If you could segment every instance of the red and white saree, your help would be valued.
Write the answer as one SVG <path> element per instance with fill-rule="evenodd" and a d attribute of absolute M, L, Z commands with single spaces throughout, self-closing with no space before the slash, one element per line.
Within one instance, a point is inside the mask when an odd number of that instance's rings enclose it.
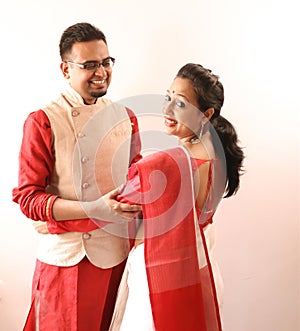
<path fill-rule="evenodd" d="M 146 157 L 137 163 L 130 169 L 128 182 L 122 194 L 121 200 L 141 204 L 143 211 L 144 233 L 144 263 L 141 261 L 140 247 L 134 248 L 129 256 L 126 269 L 120 289 L 112 324 L 110 330 L 121 330 L 192 331 L 218 331 L 222 330 L 216 289 L 210 255 L 209 248 L 206 241 L 205 229 L 211 225 L 213 212 L 208 206 L 212 204 L 212 180 L 209 181 L 206 210 L 197 210 L 195 200 L 193 174 L 195 168 L 206 162 L 210 162 L 210 178 L 213 173 L 212 169 L 214 162 L 210 160 L 192 160 L 183 148 L 178 147 L 164 151 L 158 152 Z M 146 327 L 148 313 L 142 316 L 143 303 L 138 301 L 138 296 L 149 295 L 144 302 L 150 302 L 151 311 L 150 320 Z M 146 275 L 146 283 L 136 277 L 136 282 L 132 281 L 131 272 L 141 278 Z M 145 292 L 141 289 L 135 290 L 141 282 L 149 288 Z M 145 272 L 137 272 L 139 268 L 144 268 Z M 140 254 L 140 258 L 135 258 L 136 254 Z M 136 292 L 136 298 L 131 294 Z M 132 309 L 132 314 L 127 311 Z"/>

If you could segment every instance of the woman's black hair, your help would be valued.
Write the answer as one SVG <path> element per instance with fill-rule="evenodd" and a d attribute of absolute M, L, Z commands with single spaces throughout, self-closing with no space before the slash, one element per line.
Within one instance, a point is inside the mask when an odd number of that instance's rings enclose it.
<path fill-rule="evenodd" d="M 225 154 L 227 178 L 224 198 L 230 197 L 237 192 L 240 182 L 240 176 L 243 171 L 243 164 L 244 154 L 242 149 L 238 144 L 238 137 L 234 126 L 226 119 L 220 115 L 220 112 L 224 102 L 224 89 L 222 84 L 219 80 L 219 77 L 211 72 L 211 70 L 204 68 L 201 64 L 188 63 L 179 70 L 176 77 L 189 79 L 195 91 L 199 107 L 199 108 L 203 113 L 209 108 L 214 108 L 214 113 L 210 120 L 211 123 L 217 133 L 222 145 Z"/>

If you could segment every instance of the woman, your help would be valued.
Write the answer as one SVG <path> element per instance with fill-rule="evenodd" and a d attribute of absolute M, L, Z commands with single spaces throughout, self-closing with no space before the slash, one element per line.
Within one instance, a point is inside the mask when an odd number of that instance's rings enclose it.
<path fill-rule="evenodd" d="M 119 197 L 119 201 L 142 204 L 143 220 L 138 230 L 134 246 L 130 253 L 119 291 L 118 298 L 110 330 L 130 331 L 137 330 L 196 331 L 200 330 L 213 331 L 222 329 L 219 310 L 222 300 L 222 283 L 217 266 L 213 261 L 212 250 L 214 244 L 212 218 L 221 197 L 229 197 L 236 193 L 238 189 L 244 155 L 237 143 L 237 136 L 234 128 L 220 113 L 224 98 L 223 86 L 216 75 L 200 65 L 188 63 L 180 69 L 165 97 L 164 113 L 166 133 L 177 136 L 179 140 L 179 147 L 151 154 L 132 166 L 129 172 L 128 181 Z"/>

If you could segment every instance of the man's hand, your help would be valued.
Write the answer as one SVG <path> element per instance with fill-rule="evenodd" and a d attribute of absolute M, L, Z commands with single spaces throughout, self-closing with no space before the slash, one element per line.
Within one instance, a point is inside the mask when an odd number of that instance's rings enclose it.
<path fill-rule="evenodd" d="M 40 234 L 49 234 L 48 227 L 47 228 L 47 223 L 42 221 L 33 221 L 32 223 L 35 230 Z"/>
<path fill-rule="evenodd" d="M 120 188 L 117 188 L 103 196 L 105 203 L 109 206 L 116 212 L 120 215 L 126 218 L 132 219 L 138 216 L 138 215 L 142 209 L 140 205 L 132 205 L 125 203 L 118 202 L 116 199 L 117 195 L 120 194 Z"/>
<path fill-rule="evenodd" d="M 124 203 L 121 203 L 116 200 L 116 196 L 120 193 L 120 188 L 117 188 L 98 199 L 94 201 L 86 202 L 81 202 L 83 208 L 88 217 L 92 219 L 97 223 L 97 220 L 110 222 L 113 223 L 127 223 L 137 217 L 141 210 L 141 206 L 137 205 L 132 205 Z"/>

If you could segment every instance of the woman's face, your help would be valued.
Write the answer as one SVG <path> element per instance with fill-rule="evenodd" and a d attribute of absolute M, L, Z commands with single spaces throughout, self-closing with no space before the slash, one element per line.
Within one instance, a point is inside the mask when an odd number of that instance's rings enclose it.
<path fill-rule="evenodd" d="M 191 83 L 189 79 L 176 77 L 166 94 L 165 101 L 163 109 L 165 130 L 168 134 L 176 136 L 184 141 L 188 141 L 197 135 L 201 126 L 201 122 L 204 117 L 204 115 L 198 108 L 197 98 Z"/>

